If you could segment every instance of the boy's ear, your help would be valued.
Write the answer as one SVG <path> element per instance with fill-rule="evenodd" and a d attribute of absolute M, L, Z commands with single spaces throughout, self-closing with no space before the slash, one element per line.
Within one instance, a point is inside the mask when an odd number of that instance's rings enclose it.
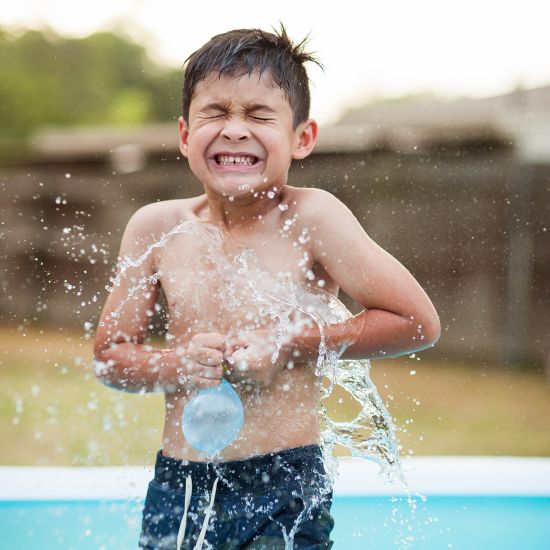
<path fill-rule="evenodd" d="M 311 152 L 316 144 L 318 132 L 318 126 L 316 121 L 312 119 L 308 119 L 308 120 L 300 124 L 296 130 L 297 142 L 292 155 L 293 159 L 302 159 L 308 156 Z"/>
<path fill-rule="evenodd" d="M 179 146 L 181 152 L 184 157 L 188 157 L 188 142 L 189 134 L 188 125 L 181 115 L 178 119 Z"/>

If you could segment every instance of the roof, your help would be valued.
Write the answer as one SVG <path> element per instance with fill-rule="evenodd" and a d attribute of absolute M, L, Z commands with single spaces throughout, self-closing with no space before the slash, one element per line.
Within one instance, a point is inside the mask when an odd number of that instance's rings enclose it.
<path fill-rule="evenodd" d="M 457 140 L 477 137 L 491 139 L 515 146 L 520 156 L 533 160 L 550 161 L 550 85 L 528 90 L 518 89 L 508 94 L 488 98 L 476 99 L 463 98 L 455 101 L 444 101 L 433 98 L 424 98 L 373 104 L 350 110 L 336 123 L 335 128 L 351 125 L 367 133 L 377 129 L 390 135 L 390 140 L 406 142 L 407 135 L 411 141 L 449 140 L 454 136 Z"/>
<path fill-rule="evenodd" d="M 460 146 L 473 143 L 494 143 L 506 146 L 514 146 L 522 157 L 539 162 L 550 162 L 550 86 L 529 90 L 518 90 L 506 95 L 481 99 L 462 99 L 450 102 L 427 98 L 400 102 L 385 102 L 351 110 L 336 124 L 321 129 L 316 153 L 339 153 L 368 151 L 382 148 L 403 152 L 412 152 L 442 145 Z M 55 160 L 114 159 L 127 164 L 131 170 L 141 165 L 147 155 L 179 154 L 176 122 L 127 127 L 45 128 L 34 136 L 32 142 L 33 154 L 42 159 Z"/>

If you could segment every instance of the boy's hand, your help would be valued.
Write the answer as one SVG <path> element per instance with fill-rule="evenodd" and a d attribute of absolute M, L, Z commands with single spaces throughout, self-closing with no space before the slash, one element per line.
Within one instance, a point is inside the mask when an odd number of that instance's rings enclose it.
<path fill-rule="evenodd" d="M 243 333 L 229 339 L 225 357 L 226 361 L 230 366 L 231 378 L 245 382 L 252 382 L 264 387 L 270 385 L 276 375 L 288 362 L 288 352 L 283 345 L 273 362 L 273 355 L 276 350 L 275 335 L 272 331 L 264 329 Z"/>
<path fill-rule="evenodd" d="M 193 336 L 185 347 L 179 347 L 175 349 L 166 350 L 163 359 L 164 368 L 161 369 L 161 384 L 164 389 L 172 393 L 178 393 L 182 391 L 188 392 L 193 389 L 210 387 L 218 385 L 223 375 L 224 352 L 226 348 L 226 338 L 219 333 L 200 333 Z"/>

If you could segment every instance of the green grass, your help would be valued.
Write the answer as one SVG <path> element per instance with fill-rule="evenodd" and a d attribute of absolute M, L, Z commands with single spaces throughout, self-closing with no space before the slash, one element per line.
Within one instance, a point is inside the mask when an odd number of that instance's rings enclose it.
<path fill-rule="evenodd" d="M 3 330 L 0 335 L 3 341 L 4 355 L 0 357 L 2 381 L 0 392 L 0 436 L 4 443 L 0 449 L 0 464 L 54 465 L 151 464 L 161 443 L 163 414 L 163 400 L 161 394 L 136 395 L 110 390 L 96 381 L 91 365 L 91 344 L 74 334 L 26 332 Z"/>
<path fill-rule="evenodd" d="M 373 379 L 387 402 L 397 424 L 407 430 L 399 435 L 406 453 L 410 448 L 417 454 L 517 455 L 550 456 L 550 382 L 543 374 L 507 369 L 494 365 L 487 366 L 450 362 L 445 364 L 402 358 L 391 366 L 379 361 L 373 368 Z M 416 375 L 409 374 L 414 368 Z"/>
<path fill-rule="evenodd" d="M 13 329 L 5 327 L 0 332 L 3 344 L 0 359 L 0 436 L 3 443 L 0 449 L 0 464 L 66 465 L 151 464 L 162 440 L 163 402 L 161 394 L 133 395 L 108 389 L 96 381 L 91 368 L 91 343 L 77 333 Z M 550 384 L 544 376 L 529 372 L 505 370 L 495 365 L 485 366 L 428 360 L 404 358 L 374 362 L 372 376 L 397 424 L 404 453 L 424 454 L 507 455 L 527 455 L 550 456 Z M 339 408 L 339 417 L 349 408 L 345 401 Z M 337 393 L 332 401 L 333 407 L 342 395 Z"/>

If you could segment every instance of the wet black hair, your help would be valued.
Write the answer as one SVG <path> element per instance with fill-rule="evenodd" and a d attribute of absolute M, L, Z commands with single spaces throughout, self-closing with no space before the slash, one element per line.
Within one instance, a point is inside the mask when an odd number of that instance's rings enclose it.
<path fill-rule="evenodd" d="M 291 41 L 282 23 L 279 30 L 272 33 L 256 29 L 239 29 L 216 35 L 186 60 L 182 93 L 182 113 L 185 121 L 189 123 L 189 108 L 197 85 L 212 74 L 225 75 L 238 77 L 258 72 L 260 76 L 267 72 L 273 84 L 284 91 L 293 112 L 293 128 L 309 118 L 310 102 L 309 80 L 304 64 L 308 62 L 312 62 L 323 68 L 313 54 L 304 50 L 309 37 L 296 44 Z"/>

